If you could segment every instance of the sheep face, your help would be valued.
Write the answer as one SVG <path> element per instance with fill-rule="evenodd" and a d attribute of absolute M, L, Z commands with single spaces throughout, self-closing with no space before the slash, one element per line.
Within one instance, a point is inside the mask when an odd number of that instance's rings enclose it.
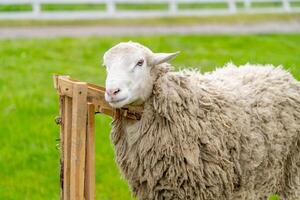
<path fill-rule="evenodd" d="M 105 99 L 112 107 L 119 108 L 129 104 L 134 105 L 138 105 L 142 104 L 148 99 L 151 94 L 153 86 L 153 78 L 150 73 L 151 69 L 157 65 L 167 61 L 175 57 L 179 53 L 153 53 L 149 48 L 145 47 L 140 44 L 131 42 L 125 43 L 120 43 L 110 49 L 105 53 L 103 58 L 107 73 L 106 82 L 106 88 Z"/>

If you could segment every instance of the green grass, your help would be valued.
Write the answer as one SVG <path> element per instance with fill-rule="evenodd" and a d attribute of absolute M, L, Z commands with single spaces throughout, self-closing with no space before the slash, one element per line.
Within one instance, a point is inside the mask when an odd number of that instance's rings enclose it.
<path fill-rule="evenodd" d="M 41 9 L 44 11 L 106 11 L 106 4 L 102 3 L 84 4 L 41 4 Z M 117 10 L 122 11 L 136 10 L 143 11 L 164 10 L 168 10 L 169 6 L 167 3 L 148 3 L 144 4 L 130 3 L 115 3 Z M 208 9 L 228 9 L 228 3 L 224 2 L 217 2 L 205 3 L 178 3 L 178 9 L 181 10 L 191 9 L 195 10 Z M 31 4 L 26 4 L 22 4 L 0 5 L 0 12 L 25 11 L 30 11 L 33 9 Z M 252 2 L 251 4 L 252 8 L 278 8 L 282 7 L 282 2 Z M 243 2 L 237 2 L 236 5 L 238 10 L 242 10 L 245 7 Z M 299 7 L 299 2 L 291 2 L 290 5 L 293 9 Z"/>
<path fill-rule="evenodd" d="M 228 4 L 225 2 L 226 3 L 220 2 L 222 3 L 180 3 L 178 6 L 178 8 L 183 10 L 186 9 L 226 9 L 228 8 Z"/>
<path fill-rule="evenodd" d="M 299 8 L 300 6 L 300 2 L 299 1 L 297 2 L 290 2 L 290 6 L 295 8 Z"/>
<path fill-rule="evenodd" d="M 300 13 L 279 13 L 277 14 L 237 14 L 222 16 L 209 16 L 187 17 L 168 17 L 140 19 L 141 18 L 129 19 L 106 19 L 84 20 L 0 20 L 0 27 L 8 27 L 21 26 L 25 27 L 32 26 L 49 26 L 53 25 L 58 26 L 70 26 L 104 25 L 114 26 L 125 25 L 135 26 L 144 25 L 152 26 L 155 25 L 183 25 L 206 24 L 233 24 L 237 23 L 242 24 L 247 24 L 267 22 L 273 21 L 278 22 L 300 21 Z M 51 12 L 52 11 L 61 11 L 65 10 L 70 11 L 88 10 L 97 11 L 104 11 L 107 5 L 101 4 L 77 4 L 73 5 L 63 4 L 42 4 L 42 10 Z M 138 9 L 142 11 L 155 10 L 165 10 L 168 8 L 168 4 L 140 4 L 142 5 L 134 4 L 117 4 L 117 8 L 122 11 L 127 10 L 133 10 Z M 199 3 L 187 4 L 181 3 L 178 8 L 182 10 L 187 9 L 223 9 L 227 7 L 227 4 L 221 3 L 213 3 L 207 4 Z M 0 5 L 0 12 L 25 11 L 30 11 L 33 7 L 30 5 Z M 253 7 L 264 7 L 265 3 L 254 3 Z M 238 9 L 244 9 L 244 4 L 238 3 L 237 4 Z M 296 7 L 300 5 L 299 2 L 295 2 L 292 6 Z M 271 4 L 276 6 L 278 4 Z"/>
<path fill-rule="evenodd" d="M 58 98 L 52 84 L 52 74 L 67 74 L 74 78 L 104 85 L 105 71 L 101 66 L 103 53 L 110 47 L 118 42 L 131 40 L 140 42 L 151 47 L 155 51 L 171 52 L 180 50 L 182 52 L 172 63 L 179 67 L 197 67 L 204 71 L 209 71 L 230 61 L 237 64 L 252 63 L 271 63 L 275 65 L 283 64 L 287 68 L 300 80 L 300 35 L 264 35 L 242 36 L 181 36 L 172 35 L 168 36 L 134 37 L 114 37 L 98 38 L 94 37 L 77 39 L 64 38 L 60 39 L 0 40 L 0 138 L 0 199 L 11 200 L 31 200 L 46 199 L 53 200 L 59 198 L 59 182 L 58 175 L 59 153 L 55 146 L 59 133 L 59 127 L 54 123 L 54 119 L 58 114 Z M 97 199 L 105 200 L 132 199 L 127 184 L 121 178 L 113 158 L 113 149 L 109 139 L 109 129 L 110 118 L 98 115 L 96 119 L 96 183 Z"/>
<path fill-rule="evenodd" d="M 250 5 L 254 8 L 278 8 L 282 7 L 282 2 L 254 2 Z"/>
<path fill-rule="evenodd" d="M 117 9 L 122 11 L 131 10 L 149 11 L 150 10 L 167 10 L 168 8 L 168 4 L 130 4 L 120 3 L 116 5 Z"/>
<path fill-rule="evenodd" d="M 57 4 L 42 4 L 42 9 L 49 11 L 58 10 L 56 11 L 65 10 L 72 10 L 70 11 L 79 10 L 104 10 L 107 6 L 103 3 L 98 3 L 90 4 L 86 3 L 80 4 Z M 116 7 L 121 10 L 167 10 L 170 6 L 166 3 L 148 3 L 144 4 L 132 3 L 116 3 Z M 185 9 L 220 9 L 220 8 L 224 9 L 228 8 L 228 3 L 224 2 L 217 2 L 205 3 L 178 3 L 178 10 Z M 12 4 L 13 5 L 0 5 L 0 11 L 27 11 L 32 9 L 31 4 L 16 5 Z M 282 7 L 282 2 L 252 2 L 251 6 L 255 8 L 274 7 Z M 243 8 L 244 4 L 243 2 L 237 2 L 236 4 L 238 9 Z M 291 2 L 291 7 L 297 7 L 297 2 Z"/>
<path fill-rule="evenodd" d="M 32 5 L 28 4 L 20 4 L 18 5 L 0 5 L 0 13 L 3 12 L 21 11 L 31 11 L 32 9 Z"/>
<path fill-rule="evenodd" d="M 84 10 L 95 11 L 104 11 L 106 8 L 105 4 L 42 4 L 42 10 L 45 11 L 80 11 Z"/>

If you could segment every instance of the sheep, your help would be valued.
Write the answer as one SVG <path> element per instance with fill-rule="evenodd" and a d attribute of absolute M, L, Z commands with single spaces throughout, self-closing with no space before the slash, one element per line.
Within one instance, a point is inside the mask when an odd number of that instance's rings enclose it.
<path fill-rule="evenodd" d="M 300 200 L 300 83 L 293 78 L 291 74 L 280 67 L 254 65 L 248 64 L 238 67 L 231 63 L 210 73 L 202 74 L 194 69 L 177 71 L 167 62 L 175 57 L 179 53 L 154 53 L 148 48 L 138 43 L 130 42 L 124 42 L 113 47 L 104 54 L 103 58 L 107 73 L 105 99 L 113 107 L 118 108 L 128 105 L 138 105 L 144 108 L 140 121 L 129 120 L 121 116 L 115 118 L 112 123 L 111 138 L 115 151 L 115 158 L 124 178 L 128 181 L 134 196 L 141 200 L 160 200 L 164 199 L 181 200 L 264 200 L 271 194 L 279 194 L 283 200 Z"/>

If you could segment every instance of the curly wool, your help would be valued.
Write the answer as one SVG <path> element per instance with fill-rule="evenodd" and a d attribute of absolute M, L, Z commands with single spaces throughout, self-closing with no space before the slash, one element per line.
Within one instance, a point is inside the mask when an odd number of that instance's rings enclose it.
<path fill-rule="evenodd" d="M 124 178 L 128 181 L 134 195 L 141 200 L 163 199 L 198 200 L 213 200 L 222 199 L 251 200 L 266 199 L 269 194 L 274 193 L 281 195 L 281 199 L 292 200 L 300 200 L 300 84 L 290 74 L 279 67 L 246 65 L 239 68 L 231 64 L 212 73 L 202 74 L 196 71 L 188 70 L 176 72 L 167 64 L 155 66 L 152 71 L 154 82 L 152 96 L 144 103 L 144 110 L 141 120 L 137 122 L 120 117 L 113 121 L 112 126 L 111 138 L 115 148 L 116 160 Z"/>

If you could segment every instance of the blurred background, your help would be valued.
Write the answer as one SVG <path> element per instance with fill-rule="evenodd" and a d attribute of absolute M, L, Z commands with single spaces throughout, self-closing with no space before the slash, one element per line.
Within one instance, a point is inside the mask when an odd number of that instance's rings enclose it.
<path fill-rule="evenodd" d="M 59 135 L 59 127 L 53 122 L 58 113 L 58 98 L 52 82 L 52 74 L 69 75 L 73 78 L 103 85 L 105 80 L 105 70 L 102 66 L 102 56 L 107 49 L 120 42 L 130 40 L 142 43 L 156 52 L 168 52 L 181 51 L 181 54 L 171 63 L 178 68 L 198 68 L 204 73 L 230 62 L 237 64 L 253 63 L 283 65 L 300 81 L 300 0 L 0 0 L 0 169 L 0 199 L 11 200 L 59 199 L 59 151 L 57 147 Z M 127 183 L 122 179 L 115 163 L 113 149 L 109 137 L 111 118 L 101 115 L 96 116 L 96 199 L 107 200 L 132 199 Z M 271 199 L 279 198 L 272 195 Z"/>

